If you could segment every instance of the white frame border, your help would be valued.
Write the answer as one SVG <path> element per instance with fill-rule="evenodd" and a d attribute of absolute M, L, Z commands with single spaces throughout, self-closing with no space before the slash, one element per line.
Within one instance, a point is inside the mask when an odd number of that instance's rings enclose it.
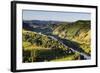
<path fill-rule="evenodd" d="M 17 39 L 16 44 L 17 42 L 16 49 L 16 55 L 17 53 L 16 58 L 16 60 L 17 70 L 26 69 L 34 69 L 45 68 L 60 67 L 67 67 L 80 66 L 93 65 L 97 65 L 95 64 L 96 62 L 96 47 L 95 43 L 97 42 L 95 42 L 96 36 L 95 38 L 96 32 L 95 34 L 96 30 L 96 19 L 95 17 L 96 13 L 95 9 L 96 11 L 95 7 L 93 10 L 93 8 L 89 8 L 75 7 L 69 7 L 65 6 L 67 7 L 63 6 L 62 7 L 60 6 L 51 6 L 39 5 L 35 5 L 21 4 L 17 4 L 17 9 L 16 16 L 17 16 L 16 18 L 17 22 L 16 20 L 17 32 L 16 30 L 17 34 Z M 91 60 L 75 61 L 59 62 L 49 62 L 33 63 L 22 63 L 22 9 L 36 10 L 40 10 L 41 8 L 41 10 L 54 11 L 66 11 L 67 9 L 67 13 L 69 11 L 73 12 L 71 11 L 76 12 L 87 12 L 91 13 L 91 36 L 92 34 L 91 41 L 91 48 L 92 46 L 91 53 Z"/>

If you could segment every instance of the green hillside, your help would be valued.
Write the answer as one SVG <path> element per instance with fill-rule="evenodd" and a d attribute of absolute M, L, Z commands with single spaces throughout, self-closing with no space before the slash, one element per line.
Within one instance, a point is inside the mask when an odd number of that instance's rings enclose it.
<path fill-rule="evenodd" d="M 91 30 L 90 26 L 91 28 L 90 24 L 91 24 L 89 20 L 81 20 L 71 23 L 61 23 L 55 28 L 54 29 L 53 34 L 56 35 L 57 35 L 62 38 L 77 42 L 78 44 L 79 42 L 79 45 L 85 52 L 86 53 L 89 55 L 91 54 L 91 47 L 90 46 L 91 40 L 90 36 L 91 38 Z"/>
<path fill-rule="evenodd" d="M 60 59 L 60 61 L 63 57 L 63 61 L 65 57 L 66 61 L 68 57 L 68 60 L 70 56 L 70 60 L 74 60 L 78 59 L 79 55 L 80 54 L 76 55 L 76 53 L 72 52 L 65 53 L 65 52 L 70 50 L 70 48 L 68 47 L 66 47 L 58 41 L 53 39 L 46 35 L 40 34 L 42 33 L 38 33 L 31 31 L 25 30 L 23 29 L 22 35 L 23 35 L 22 39 L 23 37 L 23 45 L 22 43 L 23 51 L 23 62 L 34 62 L 49 61 L 54 61 L 58 59 Z"/>

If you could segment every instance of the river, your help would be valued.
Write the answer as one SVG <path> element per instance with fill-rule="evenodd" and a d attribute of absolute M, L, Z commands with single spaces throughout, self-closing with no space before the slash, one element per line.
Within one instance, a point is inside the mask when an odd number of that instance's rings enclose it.
<path fill-rule="evenodd" d="M 41 30 L 33 30 L 34 32 L 37 32 L 43 34 L 43 35 L 47 35 L 49 37 L 60 42 L 61 44 L 63 44 L 65 47 L 70 47 L 70 48 L 73 52 L 77 52 L 80 53 L 80 56 L 83 56 L 85 60 L 88 60 L 91 59 L 91 56 L 87 55 L 86 53 L 84 53 L 84 51 L 82 49 L 74 45 L 72 42 L 66 39 L 63 39 L 57 36 L 57 35 L 52 35 L 52 30 L 48 29 L 45 30 L 45 29 L 41 29 Z M 69 42 L 72 43 L 70 46 L 67 42 Z M 46 31 L 48 31 L 46 34 Z M 45 32 L 44 32 L 45 31 Z M 49 32 L 49 33 L 48 32 Z"/>

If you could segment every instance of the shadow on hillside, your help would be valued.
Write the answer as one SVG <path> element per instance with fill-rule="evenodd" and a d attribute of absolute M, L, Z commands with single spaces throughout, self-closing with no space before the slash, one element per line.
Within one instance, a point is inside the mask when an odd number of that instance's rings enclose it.
<path fill-rule="evenodd" d="M 75 50 L 81 53 L 85 53 L 85 51 L 78 45 L 80 44 L 74 41 L 71 41 L 67 39 L 61 39 L 62 42 L 66 45 L 74 50 Z"/>
<path fill-rule="evenodd" d="M 77 42 L 66 39 L 58 37 L 57 35 L 50 35 L 52 36 L 58 40 L 60 42 L 61 42 L 67 46 L 73 49 L 74 50 L 75 50 L 81 53 L 85 53 L 86 54 L 84 50 L 80 47 L 79 43 L 77 43 Z"/>
<path fill-rule="evenodd" d="M 41 50 L 30 50 L 30 51 L 29 50 L 23 50 L 23 62 L 43 62 L 43 61 L 50 61 L 50 60 L 53 60 L 58 58 L 62 58 L 69 55 L 74 55 L 74 52 L 71 52 L 71 53 L 66 53 L 66 51 L 61 49 L 49 49 L 49 50 L 48 49 L 47 50 L 41 49 Z M 68 50 L 67 51 L 68 51 Z"/>

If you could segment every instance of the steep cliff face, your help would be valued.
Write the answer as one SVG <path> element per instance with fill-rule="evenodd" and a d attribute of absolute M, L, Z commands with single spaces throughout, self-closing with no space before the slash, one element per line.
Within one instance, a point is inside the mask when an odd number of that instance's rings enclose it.
<path fill-rule="evenodd" d="M 78 43 L 79 43 L 80 47 L 88 54 L 90 55 L 91 51 L 91 46 L 90 48 L 91 40 L 91 28 L 90 23 L 91 25 L 90 21 L 86 20 L 82 21 L 84 20 L 80 20 L 72 23 L 67 24 L 69 23 L 64 23 L 58 24 L 60 25 L 56 27 L 53 32 L 54 35 L 57 35 L 62 38 L 74 41 Z"/>

